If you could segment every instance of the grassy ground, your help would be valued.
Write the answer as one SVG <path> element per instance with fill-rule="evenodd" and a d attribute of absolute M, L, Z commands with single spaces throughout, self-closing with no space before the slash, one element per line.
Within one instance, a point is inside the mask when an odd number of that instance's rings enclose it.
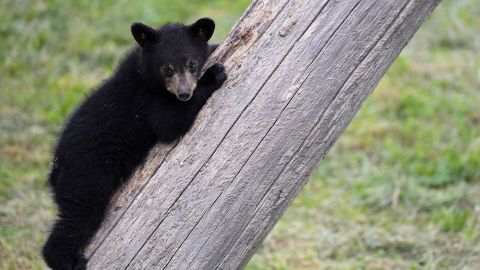
<path fill-rule="evenodd" d="M 476 0 L 445 0 L 400 56 L 334 148 L 250 263 L 249 269 L 480 269 L 480 35 L 480 7 Z M 110 73 L 121 56 L 132 43 L 128 27 L 133 20 L 140 20 L 154 25 L 170 20 L 192 21 L 200 16 L 210 15 L 219 23 L 219 30 L 214 38 L 220 40 L 245 8 L 249 1 L 189 1 L 187 5 L 174 1 L 58 1 L 5 1 L 0 2 L 0 57 L 3 61 L 0 73 L 0 269 L 44 269 L 38 251 L 54 215 L 54 208 L 44 183 L 50 157 L 50 151 L 61 123 L 71 109 L 96 84 Z"/>

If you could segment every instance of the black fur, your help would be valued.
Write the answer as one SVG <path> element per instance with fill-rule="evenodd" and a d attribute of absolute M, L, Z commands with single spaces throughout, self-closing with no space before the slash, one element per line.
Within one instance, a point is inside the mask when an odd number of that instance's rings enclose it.
<path fill-rule="evenodd" d="M 65 126 L 56 146 L 49 180 L 58 209 L 58 218 L 43 249 L 43 255 L 48 266 L 54 269 L 85 269 L 87 261 L 83 254 L 84 248 L 103 220 L 107 206 L 112 196 L 121 184 L 128 179 L 135 167 L 141 163 L 152 146 L 158 142 L 169 143 L 185 134 L 191 126 L 197 114 L 215 90 L 221 87 L 226 78 L 223 66 L 218 63 L 209 68 L 198 81 L 191 100 L 180 101 L 166 89 L 160 67 L 166 63 L 179 63 L 187 58 L 195 60 L 199 63 L 197 73 L 199 73 L 209 54 L 208 39 L 214 31 L 211 19 L 201 19 L 201 23 L 188 26 L 177 24 L 168 24 L 158 29 L 142 27 L 139 23 L 132 25 L 132 33 L 139 44 L 127 55 L 114 74 L 86 99 L 74 112 Z M 147 35 L 141 33 L 146 29 Z"/>

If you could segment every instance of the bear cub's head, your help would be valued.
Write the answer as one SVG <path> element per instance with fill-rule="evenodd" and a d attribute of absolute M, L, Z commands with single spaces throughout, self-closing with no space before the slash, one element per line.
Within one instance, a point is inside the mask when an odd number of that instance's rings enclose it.
<path fill-rule="evenodd" d="M 188 101 L 192 96 L 201 72 L 203 66 L 208 57 L 208 41 L 213 34 L 215 27 L 214 21 L 209 18 L 203 18 L 190 25 L 176 24 L 167 24 L 157 29 L 148 26 L 138 22 L 132 24 L 131 31 L 133 36 L 141 48 L 142 54 L 142 64 L 144 68 L 144 76 L 150 87 L 155 88 L 155 91 L 167 91 L 176 96 L 179 100 Z"/>

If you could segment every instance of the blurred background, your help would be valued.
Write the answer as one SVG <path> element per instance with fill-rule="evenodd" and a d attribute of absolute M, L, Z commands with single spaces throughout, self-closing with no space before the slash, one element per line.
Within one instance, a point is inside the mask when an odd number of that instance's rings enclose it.
<path fill-rule="evenodd" d="M 476 0 L 445 0 L 422 27 L 396 61 L 330 153 L 249 264 L 248 269 L 480 269 L 480 3 Z M 251 1 L 211 0 L 183 1 L 148 0 L 144 1 L 2 0 L 0 4 L 0 172 L 0 269 L 45 269 L 39 251 L 55 215 L 55 210 L 45 183 L 53 145 L 63 120 L 79 101 L 96 85 L 111 74 L 121 57 L 134 43 L 129 30 L 131 22 L 138 20 L 151 25 L 159 25 L 168 21 L 192 22 L 203 16 L 210 16 L 218 23 L 214 41 L 221 41 Z"/>

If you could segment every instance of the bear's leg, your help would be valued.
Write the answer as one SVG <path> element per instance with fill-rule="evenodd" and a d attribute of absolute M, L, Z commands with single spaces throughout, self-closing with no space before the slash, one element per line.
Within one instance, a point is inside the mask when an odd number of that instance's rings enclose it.
<path fill-rule="evenodd" d="M 83 255 L 83 250 L 100 225 L 104 217 L 110 198 L 114 191 L 110 181 L 103 176 L 101 180 L 96 174 L 96 182 L 79 179 L 74 179 L 70 178 L 69 181 L 58 181 L 54 191 L 59 210 L 59 218 L 54 225 L 51 233 L 46 243 L 43 248 L 43 255 L 48 266 L 55 270 L 81 270 L 86 269 L 87 260 Z"/>

